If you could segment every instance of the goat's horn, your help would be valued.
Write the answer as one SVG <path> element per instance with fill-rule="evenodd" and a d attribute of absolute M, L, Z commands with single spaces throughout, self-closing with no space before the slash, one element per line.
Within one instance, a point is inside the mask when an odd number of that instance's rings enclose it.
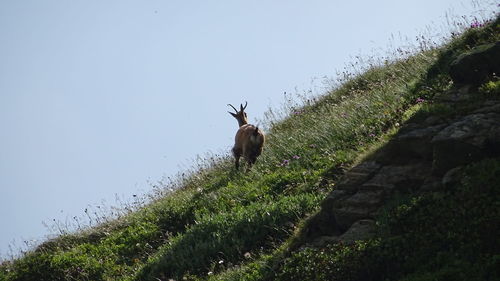
<path fill-rule="evenodd" d="M 227 105 L 231 107 L 235 110 L 236 113 L 238 113 L 238 111 L 233 105 L 229 104 Z"/>
<path fill-rule="evenodd" d="M 240 106 L 242 112 L 245 108 L 246 110 L 247 105 L 247 101 L 246 100 L 245 105 L 244 107 L 241 103 Z"/>

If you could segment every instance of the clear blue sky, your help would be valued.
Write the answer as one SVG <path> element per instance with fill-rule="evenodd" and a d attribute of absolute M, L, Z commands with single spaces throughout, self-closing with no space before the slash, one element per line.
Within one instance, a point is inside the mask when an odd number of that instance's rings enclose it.
<path fill-rule="evenodd" d="M 123 1 L 2 0 L 0 6 L 0 254 L 5 256 L 10 242 L 44 237 L 48 232 L 41 223 L 83 215 L 83 210 L 104 200 L 113 205 L 115 194 L 127 198 L 150 189 L 148 181 L 155 182 L 182 169 L 179 164 L 189 165 L 191 159 L 208 151 L 226 151 L 231 147 L 237 124 L 227 112 L 226 103 L 238 104 L 247 100 L 250 120 L 261 117 L 268 107 L 280 105 L 284 91 L 307 90 L 313 77 L 332 76 L 356 55 L 386 46 L 391 35 L 400 33 L 411 38 L 429 26 L 439 32 L 446 20 L 445 14 L 468 15 L 476 8 L 471 3 L 454 0 L 306 1 Z"/>

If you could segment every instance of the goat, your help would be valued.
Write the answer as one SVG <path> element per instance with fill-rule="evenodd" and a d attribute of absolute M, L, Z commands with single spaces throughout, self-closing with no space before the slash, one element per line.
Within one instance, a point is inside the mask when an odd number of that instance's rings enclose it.
<path fill-rule="evenodd" d="M 247 115 L 244 111 L 247 106 L 247 101 L 244 107 L 241 103 L 239 112 L 235 107 L 230 104 L 227 105 L 230 106 L 235 110 L 235 113 L 229 112 L 238 122 L 239 128 L 236 134 L 235 139 L 235 144 L 232 149 L 232 152 L 235 158 L 235 165 L 236 169 L 239 169 L 239 160 L 242 155 L 245 158 L 248 164 L 248 170 L 256 161 L 258 156 L 262 153 L 263 147 L 265 140 L 265 136 L 263 132 L 256 126 L 248 124 Z"/>

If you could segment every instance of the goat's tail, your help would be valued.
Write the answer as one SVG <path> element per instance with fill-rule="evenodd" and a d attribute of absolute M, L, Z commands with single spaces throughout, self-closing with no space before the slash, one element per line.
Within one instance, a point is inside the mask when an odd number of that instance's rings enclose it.
<path fill-rule="evenodd" d="M 254 129 L 253 135 L 255 136 L 259 135 L 259 129 L 256 125 L 255 131 Z"/>

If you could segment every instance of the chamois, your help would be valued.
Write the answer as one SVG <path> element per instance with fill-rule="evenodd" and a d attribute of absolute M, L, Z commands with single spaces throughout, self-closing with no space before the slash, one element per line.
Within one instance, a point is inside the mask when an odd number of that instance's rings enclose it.
<path fill-rule="evenodd" d="M 239 160 L 242 155 L 245 158 L 248 164 L 248 170 L 256 161 L 258 156 L 261 154 L 265 140 L 264 133 L 256 126 L 249 124 L 247 120 L 247 115 L 244 111 L 247 106 L 247 101 L 244 107 L 241 103 L 239 112 L 235 107 L 230 104 L 227 105 L 230 106 L 235 110 L 235 113 L 229 112 L 238 122 L 239 128 L 236 134 L 235 139 L 235 144 L 232 149 L 232 152 L 235 158 L 235 165 L 236 169 L 239 169 Z"/>

